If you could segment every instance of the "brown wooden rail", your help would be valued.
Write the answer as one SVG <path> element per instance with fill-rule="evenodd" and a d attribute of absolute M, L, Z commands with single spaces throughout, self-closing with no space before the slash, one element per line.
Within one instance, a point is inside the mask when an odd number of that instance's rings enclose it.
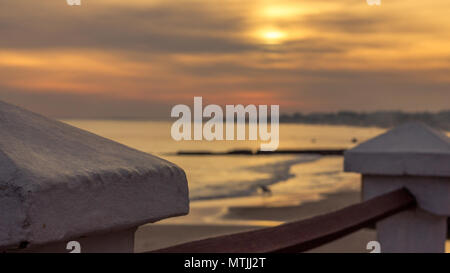
<path fill-rule="evenodd" d="M 414 207 L 416 204 L 415 198 L 405 189 L 400 189 L 358 204 L 350 206 L 334 212 L 304 220 L 285 224 L 275 227 L 261 229 L 253 231 L 222 236 L 196 241 L 186 243 L 163 249 L 152 251 L 158 253 L 260 253 L 283 252 L 297 253 L 312 249 L 347 235 L 360 229 L 399 212 Z"/>

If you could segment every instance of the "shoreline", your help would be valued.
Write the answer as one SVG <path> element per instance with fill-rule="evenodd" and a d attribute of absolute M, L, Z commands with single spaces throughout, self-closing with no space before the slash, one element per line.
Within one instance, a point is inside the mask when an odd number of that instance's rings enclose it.
<path fill-rule="evenodd" d="M 223 193 L 215 193 L 204 196 L 197 194 L 191 194 L 190 198 L 191 202 L 220 200 L 229 199 L 233 199 L 251 197 L 255 195 L 261 187 L 270 187 L 271 189 L 283 183 L 287 183 L 289 180 L 298 178 L 296 174 L 292 172 L 292 169 L 297 166 L 303 166 L 306 164 L 319 161 L 323 157 L 319 155 L 304 155 L 300 156 L 296 156 L 291 158 L 286 158 L 280 161 L 268 163 L 263 165 L 251 166 L 247 166 L 246 170 L 265 175 L 265 177 L 253 180 L 246 181 L 246 187 L 235 189 L 228 187 L 226 188 L 227 192 Z"/>
<path fill-rule="evenodd" d="M 288 160 L 287 169 L 288 176 L 281 183 L 270 184 L 271 194 L 255 194 L 237 197 L 232 197 L 217 199 L 207 199 L 191 201 L 189 215 L 167 219 L 153 224 L 148 224 L 140 227 L 136 233 L 135 248 L 136 252 L 142 252 L 160 249 L 182 243 L 228 234 L 275 226 L 324 214 L 360 202 L 360 180 L 359 175 L 344 173 L 338 169 L 342 164 L 342 157 L 329 157 L 313 156 L 304 162 L 305 157 Z M 317 251 L 334 252 L 366 252 L 365 245 L 370 241 L 375 239 L 375 232 L 371 230 L 362 230 L 330 244 L 317 249 Z M 255 166 L 258 172 L 268 172 L 267 167 Z M 286 161 L 282 165 L 286 166 Z"/>

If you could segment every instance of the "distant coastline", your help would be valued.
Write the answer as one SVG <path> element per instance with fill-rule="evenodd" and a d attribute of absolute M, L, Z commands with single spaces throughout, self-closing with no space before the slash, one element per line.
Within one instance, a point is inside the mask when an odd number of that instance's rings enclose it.
<path fill-rule="evenodd" d="M 397 126 L 406 122 L 415 121 L 422 122 L 434 128 L 450 131 L 450 110 L 436 112 L 414 112 L 392 111 L 358 112 L 349 111 L 329 112 L 320 112 L 304 114 L 299 112 L 292 114 L 280 114 L 280 123 L 304 124 L 323 125 L 341 125 L 365 127 L 370 127 L 389 128 Z M 141 117 L 123 117 L 117 116 L 115 117 L 54 117 L 60 120 L 66 121 L 77 120 L 83 120 L 140 121 L 158 121 L 165 122 L 174 120 L 169 118 Z M 204 119 L 206 122 L 208 119 Z"/>
<path fill-rule="evenodd" d="M 280 116 L 280 123 L 320 124 L 327 125 L 342 125 L 368 127 L 376 127 L 387 128 L 397 126 L 406 122 L 415 121 L 422 122 L 432 127 L 449 131 L 450 129 L 450 110 L 435 113 L 429 112 L 423 112 L 411 113 L 399 111 L 358 112 L 346 111 L 342 111 L 334 113 L 312 113 L 308 114 L 296 113 L 290 115 L 284 114 Z"/>

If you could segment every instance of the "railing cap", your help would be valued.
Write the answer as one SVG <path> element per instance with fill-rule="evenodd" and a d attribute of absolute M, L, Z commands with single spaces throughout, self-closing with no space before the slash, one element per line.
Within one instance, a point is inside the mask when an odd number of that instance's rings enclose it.
<path fill-rule="evenodd" d="M 93 134 L 0 101 L 0 249 L 15 247 L 21 243 L 39 244 L 63 240 L 83 235 L 127 228 L 173 216 L 186 214 L 189 208 L 187 182 L 184 171 L 172 163 Z"/>
<path fill-rule="evenodd" d="M 450 139 L 443 133 L 433 129 L 424 124 L 416 122 L 411 122 L 397 127 L 354 148 L 345 152 L 344 167 L 345 171 L 377 175 L 408 175 L 450 177 Z"/>

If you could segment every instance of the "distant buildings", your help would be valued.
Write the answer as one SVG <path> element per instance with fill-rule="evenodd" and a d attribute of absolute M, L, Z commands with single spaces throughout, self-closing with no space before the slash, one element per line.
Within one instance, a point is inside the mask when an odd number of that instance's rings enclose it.
<path fill-rule="evenodd" d="M 333 113 L 313 113 L 307 114 L 297 113 L 290 115 L 284 114 L 280 116 L 280 123 L 294 123 L 317 124 L 340 125 L 365 126 L 371 126 L 382 127 L 384 128 L 397 126 L 406 122 L 415 121 L 422 122 L 433 127 L 445 130 L 450 130 L 450 110 L 433 113 L 429 112 L 411 113 L 407 113 L 399 111 L 382 111 L 366 113 L 361 113 L 348 111 L 344 111 Z"/>

